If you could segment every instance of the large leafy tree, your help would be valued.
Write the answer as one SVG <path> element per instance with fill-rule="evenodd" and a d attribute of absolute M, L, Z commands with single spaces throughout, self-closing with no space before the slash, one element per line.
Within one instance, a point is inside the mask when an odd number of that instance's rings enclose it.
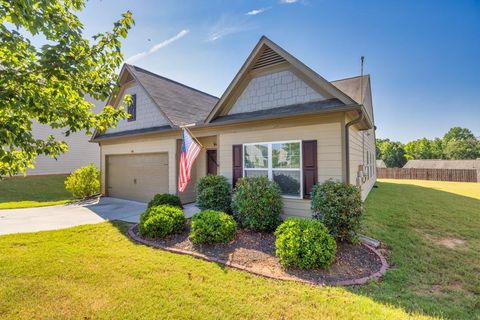
<path fill-rule="evenodd" d="M 97 114 L 93 114 L 92 109 L 93 105 L 84 99 L 87 94 L 98 100 L 104 100 L 117 90 L 116 73 L 123 60 L 120 38 L 125 38 L 134 21 L 130 12 L 126 12 L 113 26 L 112 31 L 98 34 L 91 39 L 84 38 L 83 25 L 76 14 L 84 8 L 86 0 L 0 0 L 0 84 L 0 176 L 16 174 L 33 166 L 35 157 L 41 154 L 54 157 L 68 150 L 66 143 L 51 136 L 44 140 L 33 137 L 31 129 L 33 121 L 55 128 L 61 128 L 66 135 L 84 130 L 89 134 L 96 128 L 102 130 L 115 125 L 118 120 L 127 116 L 123 108 L 115 109 L 109 106 Z M 35 47 L 32 43 L 33 37 L 44 39 L 44 45 Z"/>
<path fill-rule="evenodd" d="M 474 135 L 471 130 L 467 128 L 457 127 L 453 127 L 444 135 L 443 139 L 445 143 L 447 143 L 452 140 L 456 140 L 458 141 L 465 140 L 469 140 L 476 139 Z"/>
<path fill-rule="evenodd" d="M 377 151 L 377 159 L 380 159 L 384 161 L 387 167 L 402 167 L 406 162 L 404 145 L 400 142 L 391 141 L 388 139 L 377 139 L 376 147 Z"/>

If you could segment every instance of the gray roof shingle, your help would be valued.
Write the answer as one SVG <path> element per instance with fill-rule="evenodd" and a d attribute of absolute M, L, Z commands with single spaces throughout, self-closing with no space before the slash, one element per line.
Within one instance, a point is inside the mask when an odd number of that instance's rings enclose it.
<path fill-rule="evenodd" d="M 200 122 L 204 120 L 217 102 L 218 98 L 206 93 L 177 82 L 132 65 L 127 65 L 128 69 L 144 88 L 167 118 L 176 126 Z"/>

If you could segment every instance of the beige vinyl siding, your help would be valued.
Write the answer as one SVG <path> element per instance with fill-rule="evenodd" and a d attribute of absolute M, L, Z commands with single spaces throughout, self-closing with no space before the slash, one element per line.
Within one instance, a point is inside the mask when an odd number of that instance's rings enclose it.
<path fill-rule="evenodd" d="M 362 199 L 365 200 L 374 184 L 376 180 L 375 151 L 375 133 L 373 129 L 361 131 L 355 125 L 349 128 L 350 150 L 350 183 L 362 187 Z M 371 166 L 371 176 L 366 178 L 364 182 L 359 179 L 359 166 L 363 165 L 365 169 L 365 175 L 367 175 L 366 167 L 369 163 L 368 156 L 370 156 Z M 347 117 L 346 121 L 351 121 L 350 117 Z"/>
<path fill-rule="evenodd" d="M 124 139 L 112 141 L 105 141 L 101 143 L 101 168 L 102 194 L 106 194 L 105 186 L 106 186 L 105 174 L 106 170 L 106 156 L 110 155 L 131 154 L 160 153 L 168 152 L 168 161 L 169 165 L 168 176 L 168 192 L 172 194 L 176 194 L 176 161 L 177 163 L 176 154 L 176 137 L 170 135 L 162 138 L 157 136 L 131 139 Z"/>
<path fill-rule="evenodd" d="M 218 154 L 219 160 L 219 174 L 228 178 L 231 183 L 232 176 L 232 145 L 238 144 L 260 142 L 269 142 L 287 140 L 317 140 L 317 159 L 318 179 L 320 183 L 329 179 L 341 181 L 343 179 L 342 156 L 342 124 L 341 117 L 331 117 L 318 118 L 317 124 L 303 125 L 298 121 L 298 126 L 282 127 L 277 127 L 273 124 L 269 126 L 256 128 L 253 124 L 249 127 L 240 128 L 227 133 L 219 132 L 218 140 L 219 142 Z M 284 198 L 284 214 L 295 216 L 310 216 L 310 200 Z"/>

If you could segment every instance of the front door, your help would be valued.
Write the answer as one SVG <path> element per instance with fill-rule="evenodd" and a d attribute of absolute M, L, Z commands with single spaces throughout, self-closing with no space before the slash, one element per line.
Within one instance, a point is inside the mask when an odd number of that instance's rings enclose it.
<path fill-rule="evenodd" d="M 217 175 L 217 165 L 218 167 L 217 160 L 217 150 L 207 150 L 207 175 Z"/>

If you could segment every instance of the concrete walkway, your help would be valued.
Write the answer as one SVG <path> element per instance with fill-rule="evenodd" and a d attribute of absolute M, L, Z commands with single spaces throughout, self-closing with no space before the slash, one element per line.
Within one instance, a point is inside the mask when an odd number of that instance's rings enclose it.
<path fill-rule="evenodd" d="M 120 220 L 134 223 L 138 223 L 140 215 L 148 208 L 146 203 L 107 197 L 94 199 L 70 204 L 36 208 L 12 209 L 0 210 L 0 235 L 27 232 L 31 232 L 60 229 L 87 224 L 95 224 L 110 220 Z M 200 210 L 193 204 L 188 204 L 184 206 L 185 217 L 189 218 Z"/>

